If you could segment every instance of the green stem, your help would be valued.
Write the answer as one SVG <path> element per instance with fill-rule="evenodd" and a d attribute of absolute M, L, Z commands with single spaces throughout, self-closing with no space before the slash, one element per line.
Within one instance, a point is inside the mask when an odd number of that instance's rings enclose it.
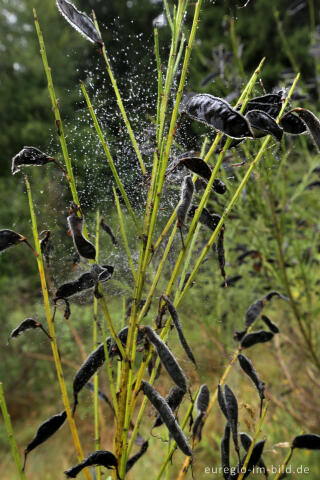
<path fill-rule="evenodd" d="M 109 75 L 110 80 L 116 96 L 117 103 L 123 118 L 125 124 L 134 149 L 135 151 L 143 174 L 146 174 L 146 169 L 136 140 L 130 123 L 125 110 L 119 90 L 117 84 L 115 77 L 114 77 L 104 43 L 102 45 L 102 52 L 105 62 L 107 71 Z M 94 23 L 96 28 L 99 33 L 100 37 L 102 38 L 97 20 L 95 16 L 94 11 L 93 13 Z"/>
<path fill-rule="evenodd" d="M 71 411 L 70 404 L 68 396 L 62 367 L 56 339 L 54 324 L 52 320 L 48 291 L 46 281 L 41 250 L 40 245 L 36 219 L 30 185 L 27 177 L 25 177 L 26 186 L 32 223 L 32 227 L 35 249 L 38 254 L 37 261 L 41 284 L 46 315 L 51 341 L 51 345 L 54 359 L 63 402 L 66 412 L 69 425 L 79 460 L 81 462 L 84 457 L 79 437 L 74 418 Z M 89 470 L 86 468 L 84 471 L 87 480 L 90 480 Z"/>
<path fill-rule="evenodd" d="M 275 477 L 274 476 L 274 480 L 280 480 L 280 477 L 281 479 L 283 474 L 285 470 L 285 469 L 289 462 L 293 454 L 293 449 L 291 448 L 286 457 L 283 463 L 279 469 Z"/>
<path fill-rule="evenodd" d="M 25 474 L 22 470 L 22 466 L 19 454 L 17 445 L 15 440 L 13 428 L 12 427 L 10 415 L 8 411 L 4 394 L 2 382 L 0 382 L 0 406 L 4 420 L 11 449 L 12 453 L 18 472 L 19 478 L 22 480 L 26 480 Z"/>

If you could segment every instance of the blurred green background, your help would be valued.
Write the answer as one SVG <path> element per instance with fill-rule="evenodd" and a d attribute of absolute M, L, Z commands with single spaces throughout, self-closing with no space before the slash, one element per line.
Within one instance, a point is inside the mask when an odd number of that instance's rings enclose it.
<path fill-rule="evenodd" d="M 280 146 L 272 144 L 240 199 L 227 225 L 225 242 L 228 278 L 240 277 L 224 289 L 213 251 L 202 266 L 196 283 L 181 306 L 180 315 L 199 364 L 196 372 L 186 359 L 173 333 L 170 343 L 194 385 L 206 383 L 213 392 L 235 346 L 233 331 L 242 329 L 246 308 L 270 289 L 292 294 L 292 302 L 272 301 L 265 313 L 280 326 L 281 334 L 270 344 L 253 349 L 249 355 L 267 386 L 271 401 L 267 420 L 261 434 L 267 438 L 265 463 L 279 465 L 288 450 L 276 444 L 289 441 L 304 430 L 320 434 L 319 271 L 319 155 L 308 135 L 297 138 L 287 136 Z M 23 174 L 11 175 L 11 159 L 24 145 L 33 145 L 62 162 L 33 20 L 32 7 L 36 9 L 45 40 L 82 205 L 92 234 L 97 207 L 120 238 L 112 194 L 113 179 L 81 95 L 79 80 L 85 82 L 106 136 L 122 180 L 138 215 L 143 213 L 145 196 L 135 155 L 128 139 L 102 59 L 97 49 L 75 32 L 58 13 L 54 0 L 0 0 L 0 228 L 9 228 L 32 238 Z M 290 87 L 296 73 L 301 71 L 301 79 L 291 102 L 293 106 L 305 106 L 319 116 L 320 68 L 320 0 L 251 0 L 246 8 L 236 8 L 236 1 L 206 1 L 203 5 L 186 91 L 211 93 L 235 102 L 244 84 L 264 56 L 266 61 L 254 94 Z M 21 454 L 42 421 L 62 409 L 49 342 L 37 331 L 31 331 L 8 344 L 9 332 L 25 318 L 32 317 L 45 323 L 40 285 L 35 258 L 23 244 L 0 254 L 0 374 Z M 157 18 L 163 65 L 169 52 L 170 28 L 163 24 L 163 1 L 149 0 L 112 1 L 78 0 L 76 6 L 87 13 L 95 10 L 116 78 L 148 169 L 152 161 L 152 128 L 156 113 L 157 76 L 153 48 L 153 27 Z M 30 176 L 40 231 L 51 229 L 55 248 L 48 273 L 52 293 L 61 282 L 76 277 L 87 265 L 73 266 L 74 247 L 67 231 L 66 220 L 71 198 L 62 173 L 50 166 L 22 170 Z M 66 322 L 60 314 L 55 324 L 66 377 L 69 387 L 75 372 L 92 348 L 92 298 L 86 297 L 73 301 L 71 318 Z M 68 428 L 67 424 L 57 435 L 29 455 L 26 478 L 46 480 L 63 478 L 63 471 L 76 461 Z M 124 310 L 123 303 L 131 294 L 132 280 L 122 243 L 117 251 L 106 236 L 102 238 L 102 261 L 116 266 L 115 276 L 105 289 L 116 326 L 120 328 Z M 197 447 L 194 464 L 195 478 L 221 478 L 204 473 L 204 468 L 220 466 L 219 447 L 224 421 L 216 406 L 205 426 L 202 443 Z M 253 434 L 258 420 L 258 400 L 255 390 L 235 367 L 228 382 L 239 394 L 240 429 Z M 219 214 L 236 188 L 244 172 L 243 167 L 231 169 L 230 164 L 250 159 L 258 146 L 250 146 L 231 151 L 221 174 L 228 187 L 227 198 L 211 199 L 209 206 Z M 152 437 L 148 453 L 128 478 L 155 479 L 167 445 Z M 85 451 L 93 451 L 93 428 L 91 392 L 83 391 L 77 417 Z M 199 150 L 204 137 L 214 138 L 213 132 L 187 119 L 176 137 L 185 150 Z M 288 478 L 319 480 L 320 452 L 300 451 L 294 458 L 292 466 L 310 466 L 309 475 L 293 474 Z M 18 479 L 2 422 L 0 432 L 0 476 L 4 480 Z M 102 446 L 112 450 L 112 412 L 101 403 Z M 163 210 L 157 232 L 171 214 L 178 198 L 178 186 L 168 185 L 163 203 Z M 129 219 L 127 225 L 135 262 L 138 255 L 138 240 Z M 175 478 L 184 456 L 177 452 L 167 478 Z M 165 396 L 170 386 L 164 374 L 156 387 Z M 209 237 L 208 231 L 202 228 L 198 251 Z M 158 308 L 155 301 L 146 321 L 151 324 Z M 147 438 L 150 432 L 150 418 L 146 418 L 142 433 Z M 105 375 L 101 370 L 101 387 L 108 391 Z M 190 26 L 192 5 L 185 29 Z M 238 257 L 252 251 L 243 261 Z"/>

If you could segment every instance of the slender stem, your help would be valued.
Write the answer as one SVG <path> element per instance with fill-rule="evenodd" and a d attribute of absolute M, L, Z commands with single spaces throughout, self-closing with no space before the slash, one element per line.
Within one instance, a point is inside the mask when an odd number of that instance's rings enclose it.
<path fill-rule="evenodd" d="M 275 477 L 274 476 L 274 480 L 280 480 L 280 477 L 281 479 L 284 472 L 285 472 L 285 468 L 286 468 L 293 454 L 293 449 L 291 448 L 286 457 L 283 463 L 279 469 Z"/>
<path fill-rule="evenodd" d="M 54 324 L 52 320 L 48 291 L 46 281 L 41 250 L 40 245 L 36 218 L 33 204 L 30 184 L 27 177 L 25 177 L 26 186 L 32 223 L 32 228 L 35 246 L 35 248 L 38 254 L 37 261 L 41 284 L 46 315 L 51 340 L 51 344 L 59 383 L 62 396 L 62 400 L 65 408 L 69 425 L 79 460 L 81 462 L 84 457 L 78 433 L 74 418 L 72 414 L 64 377 L 56 339 Z M 84 471 L 87 480 L 90 480 L 91 476 L 87 467 Z"/>
<path fill-rule="evenodd" d="M 240 473 L 238 480 L 243 480 L 250 459 L 259 434 L 261 430 L 266 414 L 268 409 L 269 401 L 267 401 L 265 406 L 261 417 L 255 432 L 255 434 L 251 443 L 249 450 L 248 450 L 246 458 Z"/>
<path fill-rule="evenodd" d="M 116 205 L 120 227 L 121 232 L 127 256 L 131 270 L 131 272 L 135 281 L 136 281 L 136 273 L 132 258 L 131 252 L 129 246 L 124 224 L 122 213 L 118 196 L 117 196 L 114 186 L 113 188 L 113 192 L 116 204 Z"/>
<path fill-rule="evenodd" d="M 129 136 L 136 154 L 143 174 L 146 174 L 146 170 L 141 153 L 134 135 L 131 125 L 127 116 L 117 84 L 116 80 L 113 74 L 109 60 L 104 43 L 102 45 L 102 51 L 103 57 L 105 61 L 107 71 L 109 75 L 110 80 L 116 96 L 118 106 L 122 115 L 125 124 L 128 131 Z M 99 26 L 96 17 L 93 11 L 93 15 L 95 26 L 101 37 Z"/>
<path fill-rule="evenodd" d="M 18 472 L 20 480 L 26 480 L 26 477 L 24 471 L 22 471 L 22 466 L 18 449 L 15 439 L 11 421 L 10 415 L 8 411 L 4 394 L 2 382 L 0 382 L 0 406 L 4 420 L 11 449 L 12 453 Z"/>
<path fill-rule="evenodd" d="M 89 110 L 97 133 L 100 141 L 105 153 L 109 165 L 115 179 L 117 185 L 120 191 L 126 205 L 134 223 L 140 236 L 142 235 L 141 229 L 134 213 L 129 200 L 125 191 L 122 183 L 118 174 L 115 166 L 107 143 L 104 138 L 100 125 L 98 121 L 95 113 L 90 99 L 83 82 L 80 82 L 81 88 Z"/>

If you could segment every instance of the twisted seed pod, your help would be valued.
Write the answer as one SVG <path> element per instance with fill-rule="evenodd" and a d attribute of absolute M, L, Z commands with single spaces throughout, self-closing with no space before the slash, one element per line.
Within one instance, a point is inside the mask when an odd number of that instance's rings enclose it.
<path fill-rule="evenodd" d="M 93 244 L 86 239 L 83 235 L 82 231 L 83 227 L 83 218 L 79 218 L 76 214 L 72 213 L 67 219 L 68 223 L 75 246 L 78 252 L 81 256 L 85 258 L 94 260 L 96 256 L 96 250 Z"/>
<path fill-rule="evenodd" d="M 242 339 L 241 344 L 241 348 L 245 349 L 260 343 L 264 343 L 269 341 L 273 338 L 274 334 L 271 332 L 261 330 L 259 331 L 253 332 L 248 334 Z"/>
<path fill-rule="evenodd" d="M 233 138 L 243 138 L 247 137 L 252 138 L 253 136 L 248 122 L 244 116 L 232 108 L 229 103 L 222 99 L 208 94 L 198 94 L 193 96 L 186 102 L 185 113 L 196 120 L 207 124 Z"/>
<path fill-rule="evenodd" d="M 55 295 L 55 302 L 59 299 L 65 299 L 81 292 L 97 286 L 97 282 L 105 282 L 110 279 L 114 271 L 114 267 L 106 265 L 101 266 L 95 264 L 91 266 L 91 271 L 83 274 L 77 279 L 73 281 L 65 283 L 59 287 Z"/>
<path fill-rule="evenodd" d="M 278 93 L 273 93 L 271 94 L 267 94 L 260 96 L 252 98 L 248 103 L 249 104 L 255 103 L 274 104 L 282 106 L 282 95 Z"/>
<path fill-rule="evenodd" d="M 271 291 L 263 298 L 256 301 L 252 304 L 249 307 L 246 313 L 245 318 L 245 324 L 247 328 L 256 320 L 261 313 L 265 306 L 273 297 L 277 297 L 283 300 L 288 300 L 288 298 L 276 291 Z"/>
<path fill-rule="evenodd" d="M 244 432 L 240 432 L 239 434 L 241 443 L 246 452 L 248 452 L 250 448 L 251 444 L 253 440 L 248 434 Z M 263 472 L 266 477 L 267 479 L 268 477 L 268 470 L 262 458 L 262 456 L 257 464 Z"/>
<path fill-rule="evenodd" d="M 77 372 L 73 380 L 73 390 L 74 398 L 73 415 L 75 412 L 75 410 L 78 403 L 78 395 L 82 389 L 87 383 L 94 373 L 102 366 L 105 361 L 104 343 L 102 343 L 92 352 L 90 354 Z M 106 340 L 107 347 L 109 352 L 111 344 L 111 337 L 108 337 Z"/>
<path fill-rule="evenodd" d="M 316 450 L 320 450 L 320 435 L 314 434 L 301 434 L 303 435 L 296 436 L 293 441 L 292 444 L 292 449 L 296 448 L 301 449 Z"/>
<path fill-rule="evenodd" d="M 27 446 L 24 452 L 24 461 L 23 470 L 24 472 L 27 456 L 31 451 L 51 437 L 62 426 L 66 419 L 66 412 L 64 411 L 59 414 L 55 415 L 51 417 L 40 425 L 33 439 Z"/>
<path fill-rule="evenodd" d="M 251 110 L 245 115 L 249 122 L 251 128 L 255 137 L 256 138 L 260 138 L 268 134 L 270 134 L 275 137 L 279 141 L 281 141 L 283 134 L 283 129 L 278 125 L 273 117 L 266 112 L 259 110 Z"/>
<path fill-rule="evenodd" d="M 165 400 L 172 411 L 173 413 L 179 407 L 185 394 L 185 392 L 175 385 L 171 389 Z M 156 428 L 162 425 L 164 423 L 163 422 L 160 415 L 158 415 L 152 427 L 152 429 Z"/>
<path fill-rule="evenodd" d="M 20 323 L 18 327 L 17 327 L 10 333 L 9 340 L 13 338 L 15 338 L 22 334 L 23 332 L 29 329 L 33 329 L 40 328 L 46 335 L 50 339 L 51 339 L 50 335 L 48 333 L 41 324 L 42 323 L 38 322 L 31 318 L 27 318 Z"/>
<path fill-rule="evenodd" d="M 243 479 L 247 478 L 250 474 L 256 465 L 258 465 L 262 455 L 265 443 L 265 439 L 264 441 L 257 442 L 254 447 L 245 472 L 243 476 Z M 236 472 L 231 474 L 230 479 L 234 479 L 238 478 L 239 473 L 243 470 L 243 466 L 245 462 L 246 458 L 246 454 L 239 463 L 237 467 Z"/>
<path fill-rule="evenodd" d="M 281 110 L 281 104 L 277 104 L 267 103 L 258 102 L 251 100 L 253 101 L 249 101 L 246 107 L 246 113 L 253 110 L 257 110 L 262 111 L 268 114 L 273 118 L 277 118 Z M 283 129 L 283 125 L 281 125 L 282 127 Z"/>
<path fill-rule="evenodd" d="M 184 225 L 187 214 L 192 201 L 194 190 L 194 185 L 192 181 L 192 177 L 193 176 L 189 175 L 184 178 L 181 192 L 180 201 L 178 205 L 177 212 L 177 218 L 179 227 L 182 227 Z"/>
<path fill-rule="evenodd" d="M 204 208 L 201 213 L 199 220 L 201 224 L 207 226 L 210 230 L 214 231 L 216 228 L 221 218 L 222 217 L 216 214 L 210 214 L 210 212 L 205 208 Z M 191 217 L 193 217 L 198 206 L 194 205 L 192 205 L 189 210 L 188 215 Z"/>
<path fill-rule="evenodd" d="M 261 402 L 260 409 L 260 417 L 262 412 L 263 401 L 265 397 L 264 393 L 265 389 L 265 384 L 260 379 L 256 371 L 251 362 L 245 355 L 241 354 L 238 355 L 238 360 L 240 365 L 242 369 L 248 376 L 252 381 L 256 387 L 260 397 Z"/>
<path fill-rule="evenodd" d="M 40 249 L 43 256 L 48 267 L 50 264 L 50 258 L 52 257 L 54 250 L 54 246 L 52 240 L 50 239 L 51 233 L 51 231 L 47 230 L 48 231 L 41 232 L 40 236 L 44 233 L 45 233 L 45 237 L 44 238 L 40 240 Z"/>
<path fill-rule="evenodd" d="M 281 117 L 279 124 L 283 129 L 284 132 L 288 134 L 295 135 L 299 135 L 305 133 L 307 130 L 305 123 L 296 115 L 290 112 L 287 112 L 286 114 Z"/>
<path fill-rule="evenodd" d="M 297 112 L 298 116 L 304 121 L 314 141 L 314 142 L 318 149 L 319 152 L 320 150 L 320 122 L 319 120 L 310 110 L 302 108 L 295 108 L 294 111 Z"/>
<path fill-rule="evenodd" d="M 16 245 L 23 242 L 31 249 L 36 256 L 38 256 L 38 255 L 32 247 L 24 236 L 11 230 L 7 229 L 3 229 L 1 230 L 0 231 L 0 252 L 1 252 L 12 246 Z"/>
<path fill-rule="evenodd" d="M 225 480 L 229 480 L 230 476 L 230 427 L 229 423 L 226 423 L 225 429 L 224 431 L 224 435 L 221 441 L 221 460 L 222 470 L 223 476 Z"/>
<path fill-rule="evenodd" d="M 202 436 L 202 431 L 204 424 L 204 419 L 205 413 L 201 412 L 200 412 L 197 417 L 194 423 L 192 432 L 193 440 L 194 440 L 197 438 L 200 443 Z"/>
<path fill-rule="evenodd" d="M 103 218 L 101 218 L 100 223 L 101 228 L 109 235 L 114 246 L 117 248 L 119 247 L 119 243 L 112 230 L 110 226 L 105 222 Z"/>
<path fill-rule="evenodd" d="M 11 170 L 13 175 L 19 172 L 21 166 L 42 166 L 46 164 L 54 161 L 53 158 L 42 152 L 35 147 L 31 147 L 25 146 L 21 151 L 12 158 L 12 166 Z"/>
<path fill-rule="evenodd" d="M 168 373 L 179 388 L 180 387 L 186 394 L 187 388 L 187 383 L 186 378 L 182 370 L 174 356 L 166 344 L 162 340 L 154 331 L 151 327 L 145 325 L 141 330 L 147 337 L 149 341 L 153 344 L 159 356 L 162 363 L 166 369 Z"/>
<path fill-rule="evenodd" d="M 209 403 L 210 397 L 210 393 L 208 388 L 206 384 L 202 384 L 199 390 L 199 392 L 196 401 L 196 407 L 199 413 L 206 413 Z"/>
<path fill-rule="evenodd" d="M 173 322 L 176 329 L 177 330 L 180 342 L 188 357 L 196 366 L 196 362 L 193 354 L 188 344 L 184 335 L 179 317 L 177 312 L 173 304 L 170 299 L 166 295 L 162 295 L 162 297 L 166 303 Z"/>
<path fill-rule="evenodd" d="M 240 463 L 240 451 L 238 439 L 238 403 L 236 398 L 230 387 L 227 385 L 225 385 L 224 390 L 225 403 L 226 407 L 228 421 L 231 429 L 234 446 L 239 458 Z"/>
<path fill-rule="evenodd" d="M 128 461 L 126 467 L 126 474 L 134 465 L 143 455 L 147 450 L 149 445 L 147 440 L 141 446 L 139 452 L 132 456 Z"/>
<path fill-rule="evenodd" d="M 184 434 L 176 420 L 173 414 L 171 409 L 168 405 L 164 398 L 147 382 L 143 381 L 141 387 L 144 393 L 152 404 L 158 411 L 163 421 L 167 427 L 170 433 L 183 453 L 188 456 L 192 456 L 192 451 Z"/>
<path fill-rule="evenodd" d="M 262 321 L 266 324 L 270 331 L 274 333 L 275 334 L 279 333 L 280 331 L 277 325 L 269 319 L 266 315 L 262 315 L 261 317 Z"/>
<path fill-rule="evenodd" d="M 70 2 L 66 0 L 56 0 L 56 2 L 58 9 L 64 18 L 81 34 L 88 40 L 93 43 L 96 43 L 102 46 L 103 42 L 92 20 L 85 14 L 77 10 L 74 5 Z"/>
<path fill-rule="evenodd" d="M 103 466 L 108 469 L 112 469 L 113 467 L 116 469 L 118 478 L 119 478 L 117 467 L 117 460 L 115 456 L 114 456 L 112 452 L 99 450 L 89 455 L 80 463 L 64 472 L 68 478 L 74 478 L 86 467 L 95 465 L 96 466 Z"/>

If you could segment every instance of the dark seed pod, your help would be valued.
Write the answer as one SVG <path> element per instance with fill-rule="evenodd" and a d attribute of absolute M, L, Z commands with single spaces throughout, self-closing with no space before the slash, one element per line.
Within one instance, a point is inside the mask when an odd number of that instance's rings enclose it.
<path fill-rule="evenodd" d="M 141 387 L 144 393 L 152 404 L 157 410 L 168 429 L 173 438 L 176 442 L 178 447 L 181 449 L 184 454 L 188 456 L 192 456 L 192 451 L 184 434 L 176 420 L 173 414 L 171 409 L 168 405 L 164 398 L 147 382 L 143 381 Z"/>
<path fill-rule="evenodd" d="M 218 393 L 217 397 L 220 408 L 224 415 L 227 420 L 228 420 L 227 406 L 226 405 L 225 397 L 220 384 L 218 384 Z"/>
<path fill-rule="evenodd" d="M 169 298 L 165 295 L 162 295 L 162 297 L 166 303 L 173 322 L 176 329 L 177 330 L 180 342 L 189 359 L 196 365 L 196 362 L 193 354 L 188 344 L 184 335 L 179 317 L 177 312 L 173 304 Z"/>
<path fill-rule="evenodd" d="M 104 265 L 101 267 L 95 264 L 91 266 L 91 271 L 83 274 L 77 279 L 73 281 L 65 283 L 59 287 L 56 293 L 55 298 L 55 302 L 59 299 L 65 299 L 88 289 L 96 287 L 98 281 L 100 282 L 104 282 L 111 278 L 114 268 L 111 266 Z"/>
<path fill-rule="evenodd" d="M 288 134 L 295 135 L 299 135 L 305 133 L 306 133 L 307 129 L 305 123 L 296 115 L 290 112 L 287 112 L 286 114 L 281 117 L 279 124 L 283 129 L 284 132 Z"/>
<path fill-rule="evenodd" d="M 85 14 L 77 10 L 74 5 L 70 2 L 66 0 L 56 0 L 57 6 L 60 12 L 69 23 L 81 34 L 88 40 L 93 43 L 96 43 L 102 46 L 103 42 L 92 20 Z"/>
<path fill-rule="evenodd" d="M 240 365 L 242 369 L 248 376 L 252 381 L 256 387 L 260 397 L 261 402 L 260 411 L 260 417 L 262 412 L 262 407 L 263 401 L 265 397 L 264 393 L 265 389 L 265 384 L 260 379 L 250 360 L 244 355 L 243 354 L 239 354 L 238 356 L 238 360 Z"/>
<path fill-rule="evenodd" d="M 184 225 L 187 214 L 192 201 L 194 190 L 194 185 L 192 181 L 192 176 L 188 174 L 184 179 L 182 186 L 180 200 L 177 211 L 177 218 L 179 227 L 182 227 Z"/>
<path fill-rule="evenodd" d="M 13 175 L 19 172 L 21 166 L 42 166 L 46 164 L 54 161 L 54 159 L 41 151 L 34 147 L 30 147 L 26 146 L 17 154 L 12 158 L 12 166 L 11 170 Z"/>
<path fill-rule="evenodd" d="M 236 398 L 230 387 L 226 384 L 224 387 L 224 395 L 228 421 L 231 429 L 234 446 L 239 458 L 240 463 L 240 451 L 238 439 L 238 403 Z"/>
<path fill-rule="evenodd" d="M 279 141 L 281 141 L 283 135 L 283 131 L 281 127 L 276 123 L 275 119 L 265 112 L 258 110 L 250 110 L 246 115 L 255 138 L 260 138 L 268 134 L 270 134 L 275 137 Z"/>
<path fill-rule="evenodd" d="M 224 280 L 225 286 L 227 286 L 226 279 L 225 264 L 225 260 L 224 239 L 224 232 L 225 228 L 223 225 L 218 236 L 217 247 L 218 261 L 220 269 L 221 275 L 222 276 Z"/>
<path fill-rule="evenodd" d="M 292 444 L 292 449 L 296 448 L 301 449 L 316 450 L 320 450 L 320 435 L 314 434 L 301 434 L 303 435 L 296 436 L 293 441 Z"/>
<path fill-rule="evenodd" d="M 246 330 L 240 332 L 239 331 L 235 331 L 233 336 L 236 341 L 240 342 L 242 339 L 246 334 Z"/>
<path fill-rule="evenodd" d="M 287 297 L 276 291 L 271 291 L 265 296 L 265 300 L 268 301 L 269 301 L 274 297 L 276 297 L 286 301 L 290 300 Z"/>
<path fill-rule="evenodd" d="M 242 275 L 234 275 L 236 276 L 228 277 L 226 279 L 226 284 L 227 284 L 229 288 L 235 286 L 236 283 L 243 278 Z M 219 285 L 222 288 L 226 287 L 225 286 L 225 282 L 224 282 Z"/>
<path fill-rule="evenodd" d="M 314 142 L 320 152 L 320 122 L 318 118 L 309 110 L 302 108 L 295 108 L 294 111 L 297 112 L 298 116 L 304 121 L 312 137 Z"/>
<path fill-rule="evenodd" d="M 126 326 L 117 333 L 118 337 L 121 342 L 123 346 L 126 346 L 128 335 L 128 326 Z M 119 356 L 121 356 L 120 352 L 116 343 L 112 338 L 111 345 L 109 351 L 110 353 L 110 357 Z M 137 345 L 142 343 L 144 337 L 143 333 L 139 330 L 138 331 L 136 341 Z"/>
<path fill-rule="evenodd" d="M 51 233 L 51 231 L 47 230 L 43 232 L 41 232 L 40 237 L 42 234 L 46 234 L 44 238 L 40 240 L 40 249 L 43 256 L 48 267 L 50 264 L 50 258 L 52 257 L 54 250 L 54 246 L 52 240 L 50 239 Z"/>
<path fill-rule="evenodd" d="M 148 340 L 153 344 L 159 356 L 162 363 L 166 369 L 168 373 L 179 388 L 180 387 L 186 394 L 187 388 L 187 383 L 186 378 L 182 370 L 174 356 L 166 344 L 162 340 L 154 331 L 150 326 L 146 326 L 141 329 L 143 333 L 147 336 Z"/>
<path fill-rule="evenodd" d="M 196 401 L 196 407 L 199 413 L 206 413 L 209 403 L 210 397 L 210 393 L 208 388 L 206 384 L 202 384 L 199 390 L 199 392 Z"/>
<path fill-rule="evenodd" d="M 66 412 L 64 411 L 59 414 L 55 415 L 51 417 L 40 425 L 33 440 L 28 444 L 24 452 L 24 460 L 23 471 L 25 467 L 27 456 L 31 451 L 51 437 L 62 426 L 66 419 Z"/>
<path fill-rule="evenodd" d="M 252 100 L 253 101 L 249 101 L 246 107 L 246 112 L 252 111 L 253 110 L 257 110 L 262 111 L 268 114 L 273 118 L 277 118 L 281 110 L 281 104 L 264 103 L 260 102 L 256 102 Z"/>
<path fill-rule="evenodd" d="M 198 175 L 207 181 L 209 181 L 212 173 L 211 169 L 208 164 L 198 157 L 186 157 L 179 160 L 179 164 L 181 164 L 187 168 L 189 170 Z"/>
<path fill-rule="evenodd" d="M 250 305 L 246 313 L 245 318 L 245 325 L 247 328 L 252 325 L 261 313 L 266 303 L 264 299 L 260 299 Z"/>
<path fill-rule="evenodd" d="M 191 97 L 186 104 L 185 113 L 192 118 L 198 121 L 208 124 L 216 129 L 233 138 L 238 138 L 253 137 L 249 124 L 245 117 L 231 107 L 228 102 L 220 98 L 207 94 L 198 94 Z"/>
<path fill-rule="evenodd" d="M 207 226 L 210 230 L 214 231 L 216 228 L 221 218 L 219 215 L 215 214 L 210 214 L 208 210 L 204 208 L 201 213 L 199 220 L 202 225 Z M 189 210 L 188 215 L 191 217 L 193 217 L 198 206 L 194 205 L 192 205 Z"/>
<path fill-rule="evenodd" d="M 261 316 L 262 321 L 266 324 L 270 331 L 275 334 L 279 333 L 280 331 L 277 325 L 273 322 L 266 316 L 264 315 Z"/>
<path fill-rule="evenodd" d="M 201 441 L 202 437 L 202 431 L 204 424 L 204 418 L 205 414 L 203 413 L 199 413 L 194 423 L 192 431 L 193 440 L 198 439 L 199 443 Z"/>
<path fill-rule="evenodd" d="M 114 408 L 110 400 L 105 393 L 98 389 L 98 395 L 101 399 L 107 403 L 113 412 L 114 412 Z M 87 382 L 85 385 L 86 388 L 92 392 L 94 392 L 94 386 L 92 382 Z"/>
<path fill-rule="evenodd" d="M 249 450 L 253 439 L 248 434 L 244 432 L 240 432 L 239 434 L 241 443 L 246 452 Z M 268 470 L 262 458 L 262 456 L 257 464 L 260 468 L 262 473 L 264 473 L 267 479 L 268 477 Z"/>
<path fill-rule="evenodd" d="M 258 103 L 271 104 L 282 105 L 282 95 L 278 93 L 275 93 L 271 94 L 267 94 L 260 96 L 252 98 L 248 103 Z"/>
<path fill-rule="evenodd" d="M 185 394 L 185 392 L 175 385 L 171 389 L 168 395 L 165 399 L 165 400 L 170 408 L 171 408 L 172 412 L 175 412 L 180 405 Z M 162 419 L 160 415 L 158 415 L 152 427 L 152 429 L 156 428 L 162 425 L 163 423 Z"/>
<path fill-rule="evenodd" d="M 94 260 L 96 256 L 96 251 L 94 245 L 87 240 L 82 234 L 83 222 L 83 218 L 79 218 L 77 215 L 73 214 L 67 218 L 68 223 L 72 236 L 75 246 L 78 252 L 82 257 Z"/>
<path fill-rule="evenodd" d="M 117 248 L 119 247 L 119 243 L 112 231 L 111 227 L 107 224 L 105 222 L 103 218 L 101 218 L 100 223 L 101 228 L 109 235 L 114 246 Z"/>
<path fill-rule="evenodd" d="M 248 334 L 242 339 L 241 344 L 241 348 L 245 349 L 260 343 L 264 343 L 269 341 L 273 338 L 274 334 L 271 332 L 260 330 L 261 331 L 252 332 Z"/>
<path fill-rule="evenodd" d="M 19 326 L 14 329 L 11 333 L 9 337 L 9 340 L 13 338 L 15 338 L 22 334 L 25 330 L 40 328 L 48 337 L 51 341 L 51 337 L 40 323 L 31 318 L 27 318 L 20 323 Z"/>
<path fill-rule="evenodd" d="M 39 254 L 37 254 L 24 236 L 13 231 L 8 229 L 4 229 L 0 230 L 0 252 L 1 252 L 12 246 L 17 245 L 23 242 L 28 245 L 28 247 L 35 253 L 36 257 Z"/>
<path fill-rule="evenodd" d="M 126 474 L 134 465 L 144 454 L 148 449 L 148 445 L 149 447 L 148 441 L 145 441 L 142 445 L 138 453 L 132 456 L 128 461 L 126 467 Z"/>
<path fill-rule="evenodd" d="M 86 384 L 93 374 L 102 366 L 105 361 L 104 344 L 100 344 L 94 351 L 90 353 L 90 354 L 77 372 L 73 380 L 73 390 L 74 398 L 73 415 L 75 412 L 75 410 L 78 403 L 78 394 Z M 108 337 L 106 340 L 108 351 L 109 351 L 111 343 L 111 337 Z"/>
<path fill-rule="evenodd" d="M 156 361 L 158 357 L 157 353 L 155 352 L 153 352 L 151 359 L 148 363 L 148 371 L 150 378 L 151 376 L 155 367 Z M 161 361 L 158 365 L 157 371 L 155 376 L 154 380 L 157 380 L 161 374 L 162 366 Z"/>
<path fill-rule="evenodd" d="M 223 476 L 225 480 L 229 480 L 230 476 L 230 426 L 228 422 L 225 427 L 224 434 L 224 435 L 221 441 L 221 460 L 222 470 Z"/>
<path fill-rule="evenodd" d="M 265 439 L 264 441 L 257 442 L 254 447 L 245 472 L 243 476 L 243 479 L 247 478 L 253 470 L 256 465 L 258 465 L 262 455 L 265 443 Z M 239 463 L 239 464 L 236 469 L 236 472 L 231 474 L 230 479 L 234 479 L 238 478 L 239 473 L 243 470 L 243 466 L 245 462 L 246 458 L 246 454 Z"/>
<path fill-rule="evenodd" d="M 91 466 L 102 466 L 108 469 L 113 469 L 114 467 L 117 471 L 117 460 L 115 456 L 109 451 L 99 450 L 89 455 L 80 463 L 64 472 L 68 478 L 76 478 L 78 474 L 86 467 Z"/>

